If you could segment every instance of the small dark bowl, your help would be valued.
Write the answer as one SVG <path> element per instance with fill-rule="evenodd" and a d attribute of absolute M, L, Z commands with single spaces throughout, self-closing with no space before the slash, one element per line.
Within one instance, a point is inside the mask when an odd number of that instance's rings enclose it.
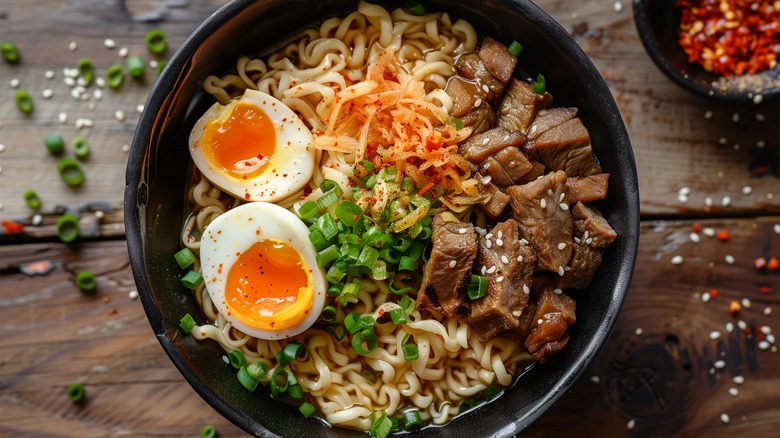
<path fill-rule="evenodd" d="M 178 326 L 182 314 L 191 313 L 199 323 L 204 319 L 192 294 L 179 283 L 181 273 L 172 256 L 179 248 L 179 234 L 184 220 L 186 185 L 191 166 L 187 143 L 189 129 L 213 99 L 201 90 L 201 81 L 210 74 L 220 74 L 232 69 L 239 55 L 258 53 L 299 30 L 334 15 L 343 16 L 356 8 L 356 0 L 241 0 L 228 3 L 203 23 L 176 52 L 150 94 L 136 130 L 126 172 L 125 223 L 132 270 L 150 324 L 167 354 L 196 392 L 225 417 L 251 434 L 266 436 L 305 437 L 366 436 L 358 431 L 329 427 L 316 419 L 304 420 L 296 408 L 273 400 L 262 387 L 253 393 L 244 390 L 222 360 L 224 353 L 215 342 L 200 342 L 189 336 L 183 336 Z M 431 427 L 415 432 L 414 436 L 443 437 L 513 436 L 540 417 L 568 391 L 595 356 L 615 322 L 629 286 L 638 244 L 639 210 L 637 174 L 628 135 L 610 91 L 598 71 L 568 33 L 530 1 L 492 0 L 457 2 L 426 0 L 427 9 L 448 11 L 453 17 L 467 18 L 481 35 L 489 35 L 504 41 L 521 40 L 525 48 L 520 63 L 531 74 L 543 73 L 558 106 L 577 106 L 584 124 L 589 128 L 594 150 L 606 172 L 611 173 L 608 196 L 599 206 L 620 236 L 605 254 L 603 264 L 589 288 L 576 294 L 578 317 L 566 349 L 542 366 L 531 367 L 499 400 L 469 411 L 442 427 Z"/>
<path fill-rule="evenodd" d="M 735 76 L 726 78 L 705 70 L 698 64 L 689 62 L 687 55 L 678 44 L 678 33 L 680 21 L 680 13 L 673 0 L 633 0 L 633 9 L 635 22 L 641 40 L 648 54 L 661 71 L 681 87 L 693 93 L 723 101 L 738 103 L 759 103 L 780 96 L 780 65 L 774 69 L 751 75 Z"/>

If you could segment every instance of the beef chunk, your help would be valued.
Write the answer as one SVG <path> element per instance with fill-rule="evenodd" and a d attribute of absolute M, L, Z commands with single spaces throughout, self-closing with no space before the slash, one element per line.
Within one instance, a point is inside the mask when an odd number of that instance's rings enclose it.
<path fill-rule="evenodd" d="M 483 41 L 478 53 L 479 57 L 483 62 L 488 71 L 495 77 L 503 83 L 506 84 L 512 76 L 517 62 L 517 58 L 511 54 L 506 46 L 490 37 L 486 37 Z"/>
<path fill-rule="evenodd" d="M 476 267 L 479 273 L 488 277 L 488 290 L 484 297 L 471 302 L 471 312 L 465 320 L 479 335 L 481 340 L 485 342 L 504 330 L 515 328 L 519 326 L 519 318 L 528 301 L 529 295 L 524 292 L 524 287 L 530 284 L 536 261 L 534 252 L 529 246 L 521 244 L 517 224 L 512 218 L 496 225 L 488 235 L 479 239 L 479 250 Z"/>
<path fill-rule="evenodd" d="M 509 196 L 501 191 L 496 185 L 490 182 L 490 178 L 485 177 L 478 173 L 474 176 L 478 183 L 477 186 L 478 191 L 487 195 L 484 199 L 479 202 L 484 212 L 493 219 L 496 219 L 504 210 L 509 201 Z"/>
<path fill-rule="evenodd" d="M 538 263 L 541 268 L 555 272 L 562 273 L 571 256 L 572 235 L 573 225 L 566 201 L 566 183 L 567 177 L 564 171 L 556 171 L 525 184 L 512 186 L 507 189 L 514 215 L 519 224 L 522 237 L 531 243 L 538 257 Z"/>
<path fill-rule="evenodd" d="M 592 202 L 599 199 L 603 199 L 606 195 L 608 187 L 609 173 L 601 173 L 584 177 L 572 177 L 568 178 L 566 184 L 568 192 L 568 203 L 573 204 L 580 202 Z"/>
<path fill-rule="evenodd" d="M 575 314 L 576 306 L 575 301 L 563 292 L 557 293 L 549 287 L 545 287 L 538 296 L 536 311 L 532 327 L 524 343 L 527 350 L 538 362 L 543 363 L 552 355 L 561 350 L 567 344 L 569 337 L 567 331 L 569 326 L 573 325 L 576 320 Z"/>
<path fill-rule="evenodd" d="M 545 132 L 532 142 L 528 143 L 526 150 L 531 152 L 550 171 L 565 170 L 568 176 L 586 176 L 601 173 L 601 168 L 594 159 L 587 129 L 578 118 L 574 118 L 550 129 Z"/>
<path fill-rule="evenodd" d="M 480 163 L 490 156 L 495 154 L 505 148 L 511 146 L 517 148 L 525 143 L 525 136 L 521 133 L 517 131 L 509 131 L 501 127 L 497 127 L 486 131 L 477 135 L 473 135 L 465 141 L 459 145 L 459 153 L 473 163 Z"/>
<path fill-rule="evenodd" d="M 472 127 L 472 136 L 475 135 L 480 134 L 492 128 L 495 123 L 496 118 L 495 114 L 488 104 L 483 102 L 481 105 L 466 115 L 461 120 L 465 127 Z"/>
<path fill-rule="evenodd" d="M 498 125 L 509 130 L 518 130 L 527 135 L 530 126 L 536 117 L 539 110 L 548 107 L 552 104 L 552 97 L 548 92 L 541 95 L 534 93 L 530 84 L 512 77 L 507 84 L 506 92 L 499 106 L 498 113 Z"/>
<path fill-rule="evenodd" d="M 463 117 L 474 109 L 477 100 L 484 94 L 476 90 L 476 86 L 472 83 L 462 80 L 454 76 L 447 84 L 445 91 L 453 99 L 453 108 L 451 112 L 451 116 L 459 118 Z"/>
<path fill-rule="evenodd" d="M 602 261 L 604 251 L 617 236 L 615 232 L 596 208 L 582 203 L 577 203 L 572 210 L 574 233 L 572 255 L 564 276 L 555 279 L 556 288 L 586 288 L 595 274 Z"/>
<path fill-rule="evenodd" d="M 473 53 L 460 56 L 456 62 L 455 67 L 458 74 L 467 79 L 475 81 L 478 88 L 482 93 L 482 101 L 491 102 L 497 97 L 502 95 L 505 85 L 490 72 L 478 55 Z"/>
<path fill-rule="evenodd" d="M 535 180 L 544 174 L 545 166 L 541 163 L 537 161 L 533 160 L 529 160 L 531 166 L 531 170 L 518 180 L 515 181 L 516 184 L 524 184 Z"/>
<path fill-rule="evenodd" d="M 516 147 L 509 146 L 504 148 L 494 155 L 494 157 L 499 164 L 503 167 L 509 177 L 515 182 L 519 181 L 522 177 L 532 170 L 533 170 L 533 166 L 524 154 Z"/>
<path fill-rule="evenodd" d="M 514 180 L 509 176 L 503 167 L 495 158 L 491 156 L 481 163 L 479 167 L 479 172 L 490 177 L 492 182 L 499 187 L 504 188 L 508 187 L 514 184 Z"/>
<path fill-rule="evenodd" d="M 542 134 L 552 128 L 574 118 L 577 113 L 577 107 L 570 107 L 566 108 L 562 107 L 558 108 L 544 109 L 539 111 L 537 116 L 531 125 L 528 130 L 528 137 L 534 139 L 538 138 Z"/>
<path fill-rule="evenodd" d="M 467 276 L 471 272 L 477 252 L 477 236 L 472 223 L 447 222 L 440 213 L 432 220 L 432 249 L 430 257 L 424 268 L 421 288 L 418 293 L 416 305 L 417 309 L 438 312 L 449 318 L 455 317 L 467 298 L 465 294 L 465 289 L 468 282 Z M 455 264 L 451 266 L 453 260 Z"/>

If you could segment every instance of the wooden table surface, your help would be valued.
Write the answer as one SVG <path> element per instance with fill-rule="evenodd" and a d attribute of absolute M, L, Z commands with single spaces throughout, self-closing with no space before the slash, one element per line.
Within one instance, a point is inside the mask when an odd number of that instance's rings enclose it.
<path fill-rule="evenodd" d="M 119 54 L 121 47 L 152 61 L 142 41 L 147 31 L 158 26 L 168 35 L 168 56 L 223 0 L 105 1 L 4 0 L 0 5 L 0 40 L 15 42 L 23 54 L 20 65 L 0 64 L 0 219 L 24 224 L 24 234 L 0 238 L 0 436 L 196 436 L 205 423 L 215 424 L 221 436 L 242 436 L 243 432 L 220 416 L 188 386 L 157 343 L 135 294 L 124 238 L 121 211 L 127 146 L 156 73 L 148 67 L 143 81 L 126 80 L 120 91 L 89 86 L 84 98 L 73 98 L 62 69 L 75 67 L 78 58 L 91 57 L 100 76 L 109 65 L 123 61 Z M 780 255 L 780 186 L 778 176 L 780 137 L 780 100 L 745 106 L 714 103 L 679 89 L 653 65 L 637 37 L 630 2 L 538 0 L 538 4 L 573 34 L 607 80 L 631 136 L 639 172 L 642 216 L 640 250 L 630 291 L 613 333 L 579 383 L 553 410 L 528 430 L 528 436 L 730 436 L 770 437 L 780 435 L 780 361 L 773 341 L 780 328 L 780 284 L 777 271 L 755 268 L 752 260 Z M 91 148 L 84 186 L 73 191 L 57 177 L 56 160 L 46 152 L 41 137 L 58 132 L 68 141 L 83 134 Z M 55 218 L 64 210 L 79 212 L 83 239 L 69 246 L 52 238 Z M 72 285 L 75 272 L 86 268 L 98 274 L 98 294 L 83 295 Z M 24 117 L 13 105 L 13 81 L 30 91 L 36 106 L 33 116 Z M 77 381 L 85 384 L 87 399 L 83 405 L 73 405 L 64 394 L 66 386 Z M 26 206 L 21 193 L 33 187 L 44 200 L 40 218 Z M 25 275 L 32 262 L 49 261 L 53 269 L 47 275 Z M 742 303 L 739 315 L 728 314 L 731 301 Z M 709 235 L 721 231 L 730 233 L 725 242 Z M 682 188 L 691 190 L 685 203 L 678 198 Z M 105 47 L 107 37 L 117 43 L 115 48 Z M 54 93 L 48 100 L 41 95 L 46 88 Z"/>

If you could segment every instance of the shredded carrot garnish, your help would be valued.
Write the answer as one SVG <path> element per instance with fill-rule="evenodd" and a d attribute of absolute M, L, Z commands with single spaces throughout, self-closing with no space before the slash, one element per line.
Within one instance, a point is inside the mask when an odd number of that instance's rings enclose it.
<path fill-rule="evenodd" d="M 427 184 L 418 192 L 418 196 L 423 196 L 427 191 L 433 187 L 434 187 L 435 183 L 433 182 L 431 182 Z"/>
<path fill-rule="evenodd" d="M 338 93 L 329 112 L 326 131 L 314 139 L 314 146 L 320 149 L 355 155 L 355 163 L 368 158 L 377 168 L 395 166 L 397 181 L 408 175 L 417 187 L 433 184 L 441 186 L 449 193 L 461 193 L 462 184 L 470 175 L 468 162 L 458 152 L 458 143 L 470 135 L 471 129 L 456 130 L 445 111 L 427 98 L 423 83 L 406 74 L 394 64 L 395 56 L 394 52 L 383 52 L 368 68 L 366 80 L 349 86 Z"/>

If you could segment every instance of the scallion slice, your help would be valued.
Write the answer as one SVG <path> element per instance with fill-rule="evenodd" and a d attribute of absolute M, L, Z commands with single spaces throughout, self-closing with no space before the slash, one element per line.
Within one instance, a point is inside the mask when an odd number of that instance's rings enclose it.
<path fill-rule="evenodd" d="M 326 332 L 332 335 L 336 341 L 341 341 L 345 336 L 347 331 L 344 328 L 344 327 L 338 324 L 332 324 L 326 328 Z"/>
<path fill-rule="evenodd" d="M 77 158 L 82 159 L 82 160 L 87 158 L 89 154 L 90 150 L 88 144 L 83 136 L 78 136 L 73 139 L 71 144 L 73 151 Z"/>
<path fill-rule="evenodd" d="M 86 293 L 94 292 L 97 287 L 97 282 L 95 276 L 92 272 L 86 271 L 81 271 L 76 274 L 75 283 L 79 290 Z"/>
<path fill-rule="evenodd" d="M 402 422 L 404 430 L 411 430 L 421 426 L 423 424 L 421 416 L 417 410 L 410 410 L 403 413 Z"/>
<path fill-rule="evenodd" d="M 425 7 L 419 2 L 415 1 L 407 1 L 406 3 L 406 7 L 407 9 L 412 15 L 419 16 L 425 15 L 426 11 Z"/>
<path fill-rule="evenodd" d="M 385 280 L 388 278 L 387 265 L 385 261 L 381 260 L 377 260 L 374 265 L 371 269 L 371 277 L 375 280 Z"/>
<path fill-rule="evenodd" d="M 68 397 L 72 402 L 76 403 L 80 403 L 83 399 L 85 395 L 85 390 L 83 384 L 75 383 L 77 384 L 72 384 L 68 386 L 66 392 Z"/>
<path fill-rule="evenodd" d="M 366 267 L 370 269 L 374 266 L 377 261 L 379 257 L 379 252 L 378 250 L 367 245 L 365 245 L 362 250 L 355 265 L 362 266 Z"/>
<path fill-rule="evenodd" d="M 417 344 L 403 344 L 402 347 L 405 361 L 413 361 L 419 359 L 419 350 Z"/>
<path fill-rule="evenodd" d="M 304 219 L 311 219 L 317 216 L 319 212 L 316 201 L 308 201 L 301 205 L 298 211 L 299 215 Z"/>
<path fill-rule="evenodd" d="M 57 233 L 58 236 L 62 242 L 67 243 L 73 242 L 79 235 L 78 217 L 73 214 L 67 213 L 58 218 L 56 225 Z"/>
<path fill-rule="evenodd" d="M 288 388 L 287 393 L 288 397 L 292 398 L 293 399 L 300 399 L 303 397 L 304 393 L 302 388 L 301 385 L 297 384 L 295 385 L 290 385 Z"/>
<path fill-rule="evenodd" d="M 228 355 L 229 362 L 235 369 L 239 369 L 246 364 L 246 359 L 244 353 L 239 350 L 231 350 Z"/>
<path fill-rule="evenodd" d="M 461 119 L 455 117 L 451 117 L 451 120 L 453 124 L 458 131 L 464 128 L 464 125 Z"/>
<path fill-rule="evenodd" d="M 307 418 L 311 417 L 316 411 L 316 409 L 313 404 L 312 404 L 308 402 L 304 402 L 299 406 L 299 410 L 304 417 Z"/>
<path fill-rule="evenodd" d="M 18 48 L 15 44 L 8 42 L 0 43 L 0 52 L 2 52 L 2 56 L 5 61 L 10 64 L 15 64 L 19 62 L 20 58 L 20 53 Z"/>
<path fill-rule="evenodd" d="M 320 184 L 320 188 L 323 193 L 327 193 L 329 191 L 333 189 L 339 184 L 334 181 L 329 179 L 324 179 Z"/>
<path fill-rule="evenodd" d="M 471 300 L 475 300 L 484 297 L 487 291 L 488 285 L 488 281 L 487 277 L 479 275 L 472 275 L 467 288 L 467 294 Z"/>
<path fill-rule="evenodd" d="M 399 271 L 409 270 L 413 271 L 417 269 L 418 259 L 407 256 L 401 256 L 399 260 L 398 267 Z"/>
<path fill-rule="evenodd" d="M 160 55 L 165 52 L 167 46 L 166 41 L 165 35 L 162 30 L 158 29 L 151 29 L 146 35 L 145 40 L 148 50 L 152 53 L 156 55 Z"/>
<path fill-rule="evenodd" d="M 351 333 L 356 333 L 362 329 L 361 317 L 360 314 L 355 311 L 353 311 L 347 314 L 344 320 L 344 324 L 346 329 Z"/>
<path fill-rule="evenodd" d="M 33 101 L 28 91 L 24 89 L 18 89 L 15 93 L 15 100 L 17 108 L 22 112 L 26 114 L 32 114 L 34 107 Z"/>
<path fill-rule="evenodd" d="M 509 46 L 508 49 L 511 54 L 516 57 L 517 57 L 522 53 L 523 49 L 522 45 L 518 42 L 516 41 L 512 41 Z"/>
<path fill-rule="evenodd" d="M 64 158 L 56 165 L 61 178 L 66 184 L 73 187 L 78 186 L 83 183 L 84 177 L 83 171 L 78 163 L 71 158 Z"/>
<path fill-rule="evenodd" d="M 352 202 L 348 201 L 344 201 L 337 206 L 335 210 L 336 216 L 345 224 L 349 226 L 353 226 L 359 217 L 362 213 L 362 209 L 356 204 Z"/>
<path fill-rule="evenodd" d="M 335 191 L 329 191 L 319 198 L 315 202 L 318 208 L 322 210 L 328 207 L 338 201 L 339 195 L 337 195 Z"/>
<path fill-rule="evenodd" d="M 242 365 L 238 370 L 237 374 L 237 378 L 243 387 L 250 391 L 254 391 L 260 383 L 249 374 L 245 365 Z"/>
<path fill-rule="evenodd" d="M 190 289 L 195 289 L 202 283 L 203 279 L 202 275 L 200 273 L 193 270 L 191 270 L 181 278 L 181 281 L 184 286 Z"/>
<path fill-rule="evenodd" d="M 317 221 L 317 225 L 319 228 L 325 239 L 329 240 L 337 236 L 339 232 L 338 226 L 335 221 L 330 215 L 326 213 L 319 217 Z"/>
<path fill-rule="evenodd" d="M 189 247 L 185 247 L 180 250 L 173 255 L 175 259 L 180 268 L 184 269 L 190 266 L 195 263 L 196 259 L 194 254 Z"/>
<path fill-rule="evenodd" d="M 188 313 L 187 312 L 180 320 L 179 326 L 185 333 L 189 333 L 193 330 L 196 325 L 196 324 L 192 316 Z"/>
<path fill-rule="evenodd" d="M 210 424 L 208 424 L 202 428 L 200 432 L 200 437 L 203 438 L 216 438 L 217 434 L 217 431 L 215 426 Z"/>
<path fill-rule="evenodd" d="M 371 161 L 366 159 L 362 159 L 362 163 L 363 165 L 369 173 L 373 173 L 375 169 L 374 163 Z"/>
<path fill-rule="evenodd" d="M 340 257 L 340 253 L 338 247 L 335 245 L 330 245 L 330 246 L 322 250 L 317 253 L 316 259 L 318 266 L 323 267 L 336 260 Z"/>
<path fill-rule="evenodd" d="M 41 206 L 42 202 L 39 196 L 35 190 L 31 189 L 28 189 L 24 191 L 23 197 L 28 207 L 34 210 L 38 210 Z"/>
<path fill-rule="evenodd" d="M 532 91 L 536 94 L 544 94 L 546 91 L 546 84 L 544 76 L 540 73 L 537 77 L 536 81 L 532 84 Z"/>
<path fill-rule="evenodd" d="M 145 62 L 142 56 L 137 55 L 129 58 L 126 62 L 126 67 L 131 77 L 136 78 L 144 76 Z"/>
<path fill-rule="evenodd" d="M 385 412 L 375 412 L 372 421 L 369 431 L 371 437 L 378 438 L 386 438 L 389 434 L 392 426 L 392 422 L 387 416 Z"/>
<path fill-rule="evenodd" d="M 268 364 L 262 361 L 256 361 L 246 366 L 248 374 L 254 379 L 259 381 L 264 380 L 266 373 L 268 369 Z"/>
<path fill-rule="evenodd" d="M 301 343 L 293 342 L 284 347 L 283 353 L 288 363 L 292 362 L 294 360 L 303 358 L 306 352 L 305 348 Z"/>
<path fill-rule="evenodd" d="M 335 307 L 327 305 L 323 308 L 321 312 L 320 317 L 322 320 L 329 323 L 336 322 L 338 318 L 338 311 Z"/>
<path fill-rule="evenodd" d="M 124 77 L 124 70 L 123 66 L 119 64 L 116 64 L 109 67 L 106 71 L 106 81 L 109 87 L 113 89 L 119 89 L 123 83 Z"/>
<path fill-rule="evenodd" d="M 372 326 L 371 328 L 366 328 L 354 334 L 352 340 L 351 344 L 354 350 L 360 355 L 366 355 L 373 351 L 378 345 L 377 338 Z"/>
<path fill-rule="evenodd" d="M 287 371 L 280 367 L 275 369 L 272 375 L 270 383 L 272 396 L 278 397 L 284 394 L 287 390 L 289 384 L 288 381 Z"/>
<path fill-rule="evenodd" d="M 405 324 L 409 321 L 403 308 L 397 308 L 390 311 L 389 313 L 392 320 L 395 324 Z"/>
<path fill-rule="evenodd" d="M 64 139 L 61 135 L 57 134 L 51 134 L 44 136 L 43 140 L 46 147 L 49 152 L 54 155 L 59 155 L 64 151 L 65 145 Z"/>
<path fill-rule="evenodd" d="M 77 61 L 77 67 L 80 77 L 85 81 L 87 86 L 91 83 L 94 78 L 94 68 L 91 60 L 87 58 L 82 58 Z"/>

